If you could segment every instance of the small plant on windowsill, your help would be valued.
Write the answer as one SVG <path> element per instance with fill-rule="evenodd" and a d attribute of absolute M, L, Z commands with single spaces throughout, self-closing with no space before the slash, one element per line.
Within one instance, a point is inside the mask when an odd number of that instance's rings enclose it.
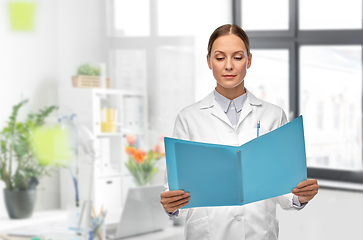
<path fill-rule="evenodd" d="M 77 71 L 77 75 L 92 76 L 100 76 L 100 68 L 92 66 L 91 65 L 86 63 L 78 67 Z"/>
<path fill-rule="evenodd" d="M 102 84 L 101 83 L 101 79 L 100 74 L 101 76 L 101 71 L 99 67 L 96 67 L 91 65 L 87 63 L 80 65 L 77 70 L 77 76 L 73 76 L 72 78 L 72 82 L 74 87 L 89 88 L 100 88 Z M 110 88 L 111 86 L 111 80 L 110 78 L 106 78 L 106 88 Z"/>
<path fill-rule="evenodd" d="M 160 139 L 160 144 L 157 145 L 152 149 L 147 152 L 141 149 L 136 148 L 135 145 L 137 139 L 135 135 L 127 135 L 126 138 L 128 144 L 125 149 L 128 156 L 128 162 L 125 164 L 128 169 L 134 178 L 135 183 L 139 186 L 143 186 L 147 184 L 155 175 L 158 171 L 158 169 L 155 165 L 160 158 L 165 157 L 164 144 L 163 136 Z"/>

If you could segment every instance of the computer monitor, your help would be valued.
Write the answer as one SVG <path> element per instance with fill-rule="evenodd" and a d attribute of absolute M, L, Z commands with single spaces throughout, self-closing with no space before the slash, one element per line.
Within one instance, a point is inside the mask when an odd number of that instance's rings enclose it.
<path fill-rule="evenodd" d="M 116 228 L 106 230 L 107 239 L 119 239 L 128 237 L 162 230 L 169 225 L 169 219 L 165 212 L 165 211 L 160 202 L 160 195 L 163 189 L 163 185 L 157 185 L 153 186 L 147 186 L 132 188 L 129 189 L 125 204 L 121 214 L 121 218 Z"/>

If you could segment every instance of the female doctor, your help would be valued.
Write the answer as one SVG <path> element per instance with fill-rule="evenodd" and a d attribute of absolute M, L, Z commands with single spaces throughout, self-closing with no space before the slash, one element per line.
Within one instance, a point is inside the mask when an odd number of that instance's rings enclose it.
<path fill-rule="evenodd" d="M 178 114 L 175 124 L 173 137 L 186 140 L 228 145 L 241 145 L 256 137 L 257 129 L 256 130 L 257 120 L 261 123 L 260 135 L 273 130 L 283 125 L 287 122 L 286 116 L 282 109 L 274 105 L 261 100 L 257 98 L 244 87 L 244 79 L 252 61 L 249 40 L 246 34 L 239 26 L 227 24 L 217 28 L 210 37 L 208 47 L 207 62 L 217 83 L 215 89 L 202 100 L 185 108 Z M 278 239 L 279 226 L 276 217 L 276 204 L 287 210 L 293 209 L 298 210 L 303 208 L 317 193 L 319 187 L 315 179 L 310 179 L 300 183 L 289 194 L 240 206 L 192 208 L 187 209 L 186 223 L 184 235 L 186 240 L 223 240 Z M 173 191 L 168 191 L 168 186 L 166 182 L 165 190 L 161 195 L 161 203 L 168 214 L 172 218 L 178 217 L 181 212 L 180 208 L 187 205 L 190 198 L 189 194 L 181 190 Z"/>

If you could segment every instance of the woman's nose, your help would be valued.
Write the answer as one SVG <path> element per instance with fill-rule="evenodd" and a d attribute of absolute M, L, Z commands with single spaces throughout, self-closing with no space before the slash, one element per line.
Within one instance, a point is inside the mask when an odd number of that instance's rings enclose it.
<path fill-rule="evenodd" d="M 231 59 L 227 59 L 225 69 L 228 70 L 232 70 L 233 68 L 232 60 Z"/>

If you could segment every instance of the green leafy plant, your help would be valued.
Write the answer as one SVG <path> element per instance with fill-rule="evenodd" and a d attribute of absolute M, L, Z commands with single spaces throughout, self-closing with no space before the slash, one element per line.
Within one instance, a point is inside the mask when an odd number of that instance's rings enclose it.
<path fill-rule="evenodd" d="M 91 65 L 86 63 L 87 64 L 84 64 L 78 67 L 77 74 L 78 75 L 96 76 L 100 76 L 100 68 L 92 66 Z"/>
<path fill-rule="evenodd" d="M 51 164 L 46 166 L 39 163 L 35 155 L 35 150 L 32 141 L 32 132 L 38 127 L 42 126 L 45 122 L 45 119 L 58 107 L 54 106 L 47 107 L 34 114 L 32 113 L 28 114 L 27 119 L 23 122 L 17 122 L 17 116 L 20 108 L 26 104 L 29 100 L 24 100 L 13 107 L 12 113 L 7 124 L 0 133 L 0 179 L 5 182 L 6 189 L 11 190 L 22 190 L 33 189 L 38 184 L 38 180 L 44 176 L 50 176 L 50 172 L 57 166 Z"/>

